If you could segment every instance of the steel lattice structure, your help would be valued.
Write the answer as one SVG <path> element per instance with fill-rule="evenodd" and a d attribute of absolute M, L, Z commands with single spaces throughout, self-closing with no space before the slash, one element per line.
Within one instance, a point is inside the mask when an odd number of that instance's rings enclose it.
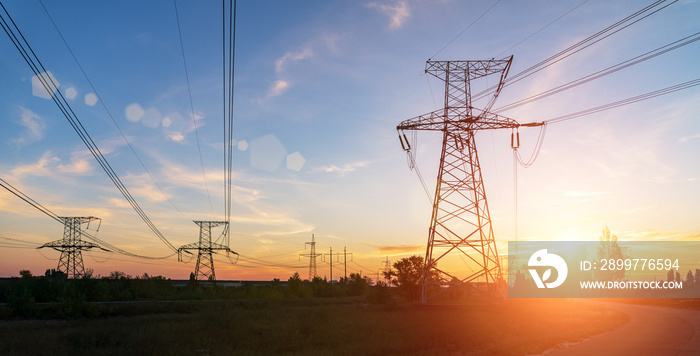
<path fill-rule="evenodd" d="M 306 242 L 305 245 L 310 245 L 310 254 L 299 254 L 299 257 L 309 257 L 309 265 L 308 280 L 310 281 L 317 276 L 317 270 L 316 257 L 321 256 L 321 254 L 316 254 L 316 243 L 314 235 L 312 234 L 312 242 Z"/>
<path fill-rule="evenodd" d="M 444 108 L 400 122 L 397 128 L 402 146 L 410 154 L 411 147 L 404 131 L 414 130 L 439 131 L 443 134 L 441 154 L 422 279 L 421 300 L 422 304 L 445 303 L 467 303 L 471 295 L 485 293 L 490 301 L 502 298 L 504 290 L 498 279 L 502 274 L 474 137 L 477 130 L 517 128 L 521 126 L 536 126 L 541 124 L 520 124 L 515 120 L 497 115 L 489 112 L 500 92 L 512 62 L 512 57 L 499 60 L 442 61 L 427 61 L 425 72 L 445 82 Z M 500 80 L 493 96 L 482 109 L 474 108 L 471 101 L 471 89 L 472 81 L 489 76 L 499 76 Z M 437 266 L 439 262 L 449 256 L 456 256 L 477 266 L 473 271 L 448 271 Z"/>
<path fill-rule="evenodd" d="M 231 253 L 238 255 L 227 246 L 212 242 L 211 233 L 212 228 L 225 225 L 224 231 L 228 231 L 228 222 L 224 221 L 193 221 L 200 227 L 199 242 L 181 246 L 177 251 L 179 260 L 182 260 L 182 252 L 197 251 L 197 261 L 194 274 L 196 281 L 210 281 L 214 282 L 216 280 L 213 256 L 214 251 L 220 250 L 226 252 L 227 256 Z"/>
<path fill-rule="evenodd" d="M 36 248 L 52 248 L 62 253 L 56 269 L 66 274 L 68 278 L 76 279 L 81 278 L 85 275 L 85 270 L 82 255 L 82 251 L 86 251 L 94 248 L 98 248 L 108 252 L 97 244 L 81 240 L 83 225 L 95 220 L 100 220 L 97 217 L 90 216 L 86 217 L 58 217 L 64 225 L 63 239 L 50 242 Z"/>

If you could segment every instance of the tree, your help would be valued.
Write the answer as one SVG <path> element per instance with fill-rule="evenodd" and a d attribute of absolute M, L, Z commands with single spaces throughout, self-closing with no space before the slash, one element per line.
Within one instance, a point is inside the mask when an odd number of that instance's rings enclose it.
<path fill-rule="evenodd" d="M 32 279 L 32 274 L 30 270 L 26 270 L 26 269 L 24 270 L 20 270 L 19 273 L 20 277 L 24 279 Z"/>
<path fill-rule="evenodd" d="M 686 279 L 684 287 L 689 289 L 694 287 L 694 277 L 692 271 L 693 270 L 689 270 L 686 276 Z"/>
<path fill-rule="evenodd" d="M 393 285 L 397 286 L 398 291 L 410 302 L 419 298 L 421 289 L 421 282 L 424 266 L 424 259 L 418 255 L 414 255 L 409 257 L 401 259 L 393 264 L 393 268 L 388 272 L 383 272 L 384 277 L 388 279 Z"/>
<path fill-rule="evenodd" d="M 67 279 L 67 275 L 63 272 L 55 269 L 47 269 L 44 275 L 46 279 L 53 280 L 65 280 Z"/>
<path fill-rule="evenodd" d="M 597 251 L 598 261 L 603 259 L 608 260 L 612 259 L 613 260 L 624 259 L 621 249 L 617 242 L 618 240 L 617 236 L 611 234 L 610 230 L 607 226 L 603 229 Z M 597 279 L 607 281 L 623 280 L 625 276 L 625 269 L 613 270 L 608 269 L 604 270 L 596 269 L 595 272 Z"/>
<path fill-rule="evenodd" d="M 116 271 L 116 270 L 109 273 L 108 279 L 116 280 L 123 279 L 129 279 L 130 277 L 131 276 L 127 276 L 126 273 L 120 271 Z"/>
<path fill-rule="evenodd" d="M 367 290 L 370 284 L 370 281 L 368 277 L 363 277 L 358 273 L 351 273 L 346 282 L 347 284 L 347 294 L 351 296 L 358 296 L 364 294 Z"/>
<path fill-rule="evenodd" d="M 680 283 L 681 281 L 681 277 L 679 272 L 677 270 L 675 273 L 675 282 Z"/>
<path fill-rule="evenodd" d="M 288 279 L 287 284 L 287 290 L 289 294 L 295 297 L 299 297 L 301 294 L 303 283 L 303 282 L 298 272 L 294 272 L 294 274 Z"/>

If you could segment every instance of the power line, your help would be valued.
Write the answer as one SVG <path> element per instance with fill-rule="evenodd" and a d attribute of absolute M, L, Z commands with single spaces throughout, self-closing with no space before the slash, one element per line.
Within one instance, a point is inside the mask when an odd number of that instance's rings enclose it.
<path fill-rule="evenodd" d="M 451 40 L 441 48 L 433 55 L 428 59 L 433 58 L 436 56 L 443 50 L 447 47 L 459 37 L 470 28 L 484 16 L 499 3 L 500 3 L 501 0 L 497 0 L 496 2 L 477 18 L 458 34 Z"/>
<path fill-rule="evenodd" d="M 700 32 L 696 33 L 637 56 L 604 69 L 561 85 L 556 87 L 509 104 L 494 110 L 497 114 L 553 95 L 573 88 L 587 83 L 594 80 L 614 73 L 621 70 L 643 62 L 700 40 Z"/>
<path fill-rule="evenodd" d="M 75 113 L 66 100 L 51 76 L 47 74 L 47 71 L 30 45 L 2 3 L 0 5 L 11 23 L 12 27 L 10 25 L 2 14 L 0 14 L 0 25 L 8 36 L 25 61 L 47 91 L 56 105 L 102 168 L 128 202 L 141 218 L 160 240 L 173 251 L 177 250 L 157 228 L 138 204 L 101 152 L 96 144 L 80 121 Z"/>
<path fill-rule="evenodd" d="M 577 9 L 589 1 L 590 0 L 585 0 L 554 20 L 549 23 L 528 36 L 508 48 L 497 55 L 496 57 L 499 57 L 506 53 L 513 48 L 519 45 L 537 34 L 558 21 Z"/>
<path fill-rule="evenodd" d="M 195 134 L 200 162 L 206 191 L 212 216 L 214 215 L 213 207 L 207 181 L 203 160 L 198 130 L 194 108 L 189 77 L 182 35 L 177 5 L 177 0 L 173 0 L 176 18 L 180 44 L 187 86 L 192 118 Z"/>
<path fill-rule="evenodd" d="M 13 238 L 2 236 L 0 236 L 0 247 L 9 248 L 18 248 L 35 249 L 37 243 L 30 241 Z"/>
<path fill-rule="evenodd" d="M 114 118 L 111 112 L 107 107 L 102 97 L 97 90 L 79 61 L 52 17 L 45 6 L 43 0 L 39 0 L 41 5 L 53 26 L 61 38 L 64 44 L 93 91 L 114 125 L 137 160 L 166 200 L 184 217 L 184 213 L 176 206 L 163 190 L 144 163 Z"/>
<path fill-rule="evenodd" d="M 651 92 L 613 102 L 599 106 L 576 112 L 552 118 L 544 121 L 545 124 L 556 123 L 596 113 L 631 104 L 668 94 L 700 85 L 700 78 L 698 78 L 693 80 L 678 84 Z"/>
<path fill-rule="evenodd" d="M 24 193 L 0 177 L 0 187 L 4 188 L 33 207 L 55 220 L 63 225 L 65 224 L 64 219 L 59 216 Z M 135 254 L 119 248 L 91 234 L 86 231 L 82 231 L 82 235 L 95 242 L 107 247 L 116 252 L 124 255 L 138 258 L 151 259 L 166 259 L 174 256 L 175 254 L 162 257 L 154 257 Z"/>
<path fill-rule="evenodd" d="M 16 196 L 32 206 L 53 219 L 57 221 L 62 223 L 61 219 L 54 213 L 19 190 L 4 180 L 4 179 L 0 178 L 0 186 L 4 188 Z"/>
<path fill-rule="evenodd" d="M 234 117 L 234 94 L 235 72 L 235 27 L 237 11 L 236 5 L 236 1 L 229 0 L 229 9 L 228 26 L 226 20 L 226 0 L 222 0 L 222 53 L 223 113 L 224 123 L 223 127 L 225 148 L 224 151 L 224 186 L 225 218 L 228 224 L 225 233 L 225 244 L 228 245 L 230 241 L 230 223 L 232 208 L 233 151 Z M 225 32 L 228 27 L 228 38 Z"/>
<path fill-rule="evenodd" d="M 508 78 L 502 83 L 501 87 L 492 86 L 472 96 L 472 102 L 481 99 L 500 89 L 511 85 L 530 76 L 579 52 L 613 35 L 662 10 L 679 0 L 674 0 L 660 8 L 656 7 L 669 0 L 659 0 L 603 29 L 581 41 L 518 73 Z"/>

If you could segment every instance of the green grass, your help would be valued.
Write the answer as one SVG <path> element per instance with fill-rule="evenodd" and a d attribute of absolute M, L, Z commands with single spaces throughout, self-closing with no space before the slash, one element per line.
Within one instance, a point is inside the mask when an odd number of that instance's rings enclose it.
<path fill-rule="evenodd" d="M 579 304 L 572 300 L 511 300 L 507 305 L 440 307 L 405 304 L 386 306 L 365 304 L 363 299 L 341 298 L 274 301 L 237 301 L 198 303 L 176 307 L 177 312 L 142 315 L 73 320 L 28 320 L 0 321 L 0 355 L 181 355 L 223 355 L 312 354 L 316 355 L 457 354 L 472 354 L 477 355 L 538 353 L 564 342 L 574 342 L 616 327 L 626 322 L 625 315 L 602 307 Z"/>

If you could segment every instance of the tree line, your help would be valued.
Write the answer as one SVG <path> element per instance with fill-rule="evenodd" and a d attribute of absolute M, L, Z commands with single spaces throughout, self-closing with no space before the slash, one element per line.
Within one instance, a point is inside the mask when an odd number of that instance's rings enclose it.
<path fill-rule="evenodd" d="M 368 277 L 353 273 L 333 284 L 324 278 L 315 277 L 311 280 L 303 280 L 297 272 L 288 278 L 286 285 L 276 278 L 265 285 L 256 285 L 243 281 L 239 287 L 222 287 L 212 283 L 199 283 L 191 277 L 186 286 L 175 286 L 169 278 L 145 274 L 133 277 L 119 271 L 113 271 L 107 276 L 94 276 L 92 271 L 88 270 L 84 277 L 77 279 L 68 279 L 65 273 L 52 269 L 46 270 L 45 275 L 35 276 L 28 270 L 21 270 L 18 276 L 0 282 L 0 303 L 4 304 L 4 309 L 0 306 L 0 318 L 25 317 L 37 317 L 44 318 L 97 316 L 105 306 L 99 303 L 141 301 L 231 300 L 244 299 L 280 300 L 302 298 L 330 298 L 363 296 L 371 303 L 394 303 L 396 298 L 411 301 L 416 300 L 420 292 L 420 278 L 422 271 L 423 259 L 418 256 L 412 256 L 395 262 L 393 270 L 384 274 L 385 281 L 374 281 Z"/>

